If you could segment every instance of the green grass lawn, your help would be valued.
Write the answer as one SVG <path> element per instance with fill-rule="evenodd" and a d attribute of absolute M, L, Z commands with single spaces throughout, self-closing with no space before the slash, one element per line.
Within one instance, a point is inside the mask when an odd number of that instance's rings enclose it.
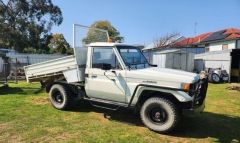
<path fill-rule="evenodd" d="M 186 142 L 240 142 L 240 91 L 228 90 L 227 88 L 230 84 L 210 84 L 206 101 L 206 108 L 204 113 L 191 115 L 189 114 L 183 117 L 181 123 L 175 131 L 169 135 L 164 135 L 153 132 L 144 127 L 138 117 L 131 112 L 125 109 L 115 112 L 94 108 L 85 103 L 81 103 L 75 108 L 70 111 L 60 111 L 53 108 L 48 101 L 47 94 L 43 91 L 40 90 L 40 85 L 37 83 L 29 84 L 25 82 L 20 82 L 17 84 L 10 84 L 8 89 L 0 88 L 0 142 L 84 142 L 101 142 L 105 143 L 116 142 L 131 142 L 129 143 L 142 142 L 150 143 L 153 142 L 181 142 L 179 143 Z"/>

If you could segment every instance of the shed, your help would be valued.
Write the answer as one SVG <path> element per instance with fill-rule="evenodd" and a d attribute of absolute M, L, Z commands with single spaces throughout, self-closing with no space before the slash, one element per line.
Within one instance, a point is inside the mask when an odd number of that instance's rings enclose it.
<path fill-rule="evenodd" d="M 169 50 L 178 50 L 183 52 L 184 53 L 190 53 L 190 55 L 194 54 L 192 55 L 197 54 L 204 53 L 205 51 L 204 47 L 171 47 L 159 48 L 155 48 L 153 43 L 149 45 L 142 49 L 143 53 L 149 62 L 149 63 L 153 64 L 153 55 L 158 52 L 163 52 Z"/>
<path fill-rule="evenodd" d="M 153 62 L 151 62 L 161 68 L 166 68 L 177 69 L 192 72 L 194 68 L 194 53 L 190 53 L 184 50 L 178 49 L 167 49 L 169 50 L 165 50 L 158 52 L 154 52 L 153 55 Z"/>
<path fill-rule="evenodd" d="M 0 84 L 6 84 L 7 82 L 7 76 L 5 75 L 9 74 L 9 65 L 6 63 L 8 63 L 8 59 L 5 54 L 6 53 L 4 53 L 0 51 Z"/>
<path fill-rule="evenodd" d="M 230 80 L 233 81 L 240 81 L 240 49 L 232 49 L 230 50 L 216 51 L 195 55 L 194 61 L 195 65 L 195 69 L 199 70 L 197 71 L 205 70 L 211 68 L 219 68 L 223 70 L 226 70 L 229 75 L 231 75 Z"/>

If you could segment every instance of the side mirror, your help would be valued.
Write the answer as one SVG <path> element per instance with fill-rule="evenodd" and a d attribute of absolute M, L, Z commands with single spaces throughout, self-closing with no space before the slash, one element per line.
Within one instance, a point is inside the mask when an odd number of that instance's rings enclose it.
<path fill-rule="evenodd" d="M 159 66 L 150 64 L 150 66 L 154 67 L 158 67 Z"/>
<path fill-rule="evenodd" d="M 101 69 L 104 70 L 110 70 L 111 68 L 111 64 L 108 64 L 104 63 L 103 62 L 102 67 Z"/>

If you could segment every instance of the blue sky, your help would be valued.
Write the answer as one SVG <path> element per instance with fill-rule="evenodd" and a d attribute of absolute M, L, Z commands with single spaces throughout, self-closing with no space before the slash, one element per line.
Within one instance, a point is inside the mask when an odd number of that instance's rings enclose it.
<path fill-rule="evenodd" d="M 233 27 L 240 28 L 240 0 L 150 0 L 79 0 L 53 0 L 53 3 L 59 6 L 62 11 L 64 19 L 63 23 L 59 26 L 54 26 L 52 30 L 53 33 L 63 33 L 68 42 L 72 45 L 72 24 L 77 23 L 85 25 L 89 25 L 98 20 L 107 20 L 111 22 L 113 26 L 120 31 L 121 35 L 125 37 L 125 43 L 136 44 L 148 44 L 159 37 L 168 33 L 175 32 L 180 32 L 180 34 L 187 37 L 195 35 L 194 28 L 194 23 L 197 23 L 196 30 L 198 34 L 211 31 L 214 31 L 226 28 Z"/>

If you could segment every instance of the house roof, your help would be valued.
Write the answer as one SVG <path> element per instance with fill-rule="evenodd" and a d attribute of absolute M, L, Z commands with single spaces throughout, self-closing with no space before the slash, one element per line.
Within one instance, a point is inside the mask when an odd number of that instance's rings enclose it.
<path fill-rule="evenodd" d="M 184 46 L 191 45 L 199 43 L 203 40 L 207 38 L 207 37 L 213 33 L 210 32 L 208 33 L 206 33 L 199 35 L 198 36 L 184 39 L 176 43 L 175 42 L 175 46 Z"/>
<path fill-rule="evenodd" d="M 158 49 L 153 41 L 152 43 L 151 43 L 143 48 L 142 50 L 149 50 Z M 185 37 L 181 36 L 176 39 L 177 40 L 171 41 L 167 41 L 170 43 L 166 43 L 165 49 L 166 48 L 172 47 L 168 44 L 171 44 L 171 42 L 175 43 L 179 41 L 183 41 L 181 40 L 186 39 Z"/>
<path fill-rule="evenodd" d="M 180 47 L 185 46 L 195 45 L 203 43 L 208 43 L 221 40 L 228 40 L 239 39 L 240 37 L 240 29 L 234 28 L 230 28 L 222 30 L 221 30 L 214 32 L 210 32 L 201 34 L 195 37 L 193 37 L 187 38 L 176 43 L 175 44 L 176 47 Z"/>

